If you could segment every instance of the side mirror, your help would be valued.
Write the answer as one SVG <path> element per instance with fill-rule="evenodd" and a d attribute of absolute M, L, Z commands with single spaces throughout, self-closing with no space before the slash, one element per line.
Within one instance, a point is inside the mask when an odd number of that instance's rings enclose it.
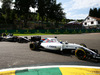
<path fill-rule="evenodd" d="M 56 35 L 55 38 L 57 38 Z"/>
<path fill-rule="evenodd" d="M 68 41 L 66 41 L 65 44 L 68 44 Z"/>

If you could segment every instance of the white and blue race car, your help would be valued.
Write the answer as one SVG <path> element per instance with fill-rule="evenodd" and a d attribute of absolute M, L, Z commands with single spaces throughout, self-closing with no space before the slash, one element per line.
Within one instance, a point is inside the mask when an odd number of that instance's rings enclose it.
<path fill-rule="evenodd" d="M 60 42 L 56 39 L 58 38 L 49 38 L 41 39 L 41 37 L 37 36 L 33 37 L 31 37 L 30 49 L 33 50 L 41 49 L 50 50 L 58 50 L 62 52 L 65 50 L 71 50 L 71 52 L 74 52 L 76 57 L 79 59 L 83 59 L 90 58 L 99 59 L 100 61 L 100 54 L 98 54 L 98 50 L 92 49 L 87 48 L 85 44 L 81 44 L 69 43 L 67 41 L 65 42 L 61 42 L 60 40 Z"/>

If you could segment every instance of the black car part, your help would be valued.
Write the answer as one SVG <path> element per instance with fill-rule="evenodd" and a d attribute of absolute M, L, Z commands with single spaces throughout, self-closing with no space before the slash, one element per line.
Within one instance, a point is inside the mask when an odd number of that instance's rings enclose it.
<path fill-rule="evenodd" d="M 41 40 L 41 36 L 34 36 L 32 37 L 31 38 L 31 42 L 34 41 L 32 42 L 39 41 Z"/>

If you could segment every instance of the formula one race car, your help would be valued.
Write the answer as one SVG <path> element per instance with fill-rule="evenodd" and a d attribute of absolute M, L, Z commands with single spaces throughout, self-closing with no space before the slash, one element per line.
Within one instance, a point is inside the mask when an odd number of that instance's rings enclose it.
<path fill-rule="evenodd" d="M 89 58 L 90 60 L 90 58 L 99 59 L 100 61 L 100 54 L 98 54 L 98 50 L 92 49 L 87 48 L 85 44 L 81 44 L 69 43 L 67 41 L 65 42 L 60 42 L 56 39 L 58 38 L 49 38 L 41 39 L 41 36 L 34 36 L 36 37 L 31 37 L 30 49 L 35 50 L 39 49 L 52 50 L 58 50 L 62 52 L 65 50 L 72 50 L 70 51 L 75 52 L 75 55 L 77 58 L 82 60 L 83 59 Z"/>
<path fill-rule="evenodd" d="M 9 33 L 11 34 L 5 35 L 7 36 L 2 37 L 2 41 L 6 41 L 13 42 L 26 43 L 31 41 L 26 37 L 17 36 L 13 36 L 13 34 Z"/>
<path fill-rule="evenodd" d="M 0 34 L 0 41 L 3 41 L 4 37 L 3 39 L 1 32 Z"/>
<path fill-rule="evenodd" d="M 3 37 L 1 35 L 0 37 L 0 41 L 2 41 Z"/>
<path fill-rule="evenodd" d="M 17 42 L 17 38 L 19 38 L 17 36 L 13 36 L 13 34 L 8 34 L 8 35 L 4 37 L 4 41 L 15 42 Z"/>

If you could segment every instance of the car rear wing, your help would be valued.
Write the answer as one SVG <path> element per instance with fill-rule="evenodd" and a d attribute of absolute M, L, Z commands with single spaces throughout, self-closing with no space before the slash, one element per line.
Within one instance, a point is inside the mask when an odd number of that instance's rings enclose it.
<path fill-rule="evenodd" d="M 31 42 L 40 41 L 41 40 L 41 36 L 34 36 L 33 37 L 32 36 L 30 40 Z"/>

